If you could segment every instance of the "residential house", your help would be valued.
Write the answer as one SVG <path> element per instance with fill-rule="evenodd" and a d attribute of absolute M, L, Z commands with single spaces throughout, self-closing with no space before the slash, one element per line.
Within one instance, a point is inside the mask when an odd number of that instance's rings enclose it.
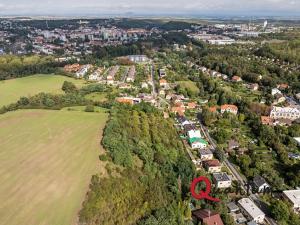
<path fill-rule="evenodd" d="M 264 125 L 271 125 L 269 126 L 273 125 L 273 119 L 271 117 L 267 116 L 261 116 L 261 123 Z"/>
<path fill-rule="evenodd" d="M 64 71 L 67 72 L 72 72 L 70 73 L 75 72 L 76 72 L 80 70 L 81 66 L 78 64 L 74 64 L 70 65 L 65 65 L 64 67 Z"/>
<path fill-rule="evenodd" d="M 161 88 L 168 88 L 168 84 L 167 80 L 163 79 L 160 79 L 159 82 Z"/>
<path fill-rule="evenodd" d="M 300 212 L 300 190 L 286 190 L 288 191 L 283 191 L 283 197 L 289 201 L 292 205 L 293 208 L 295 212 Z"/>
<path fill-rule="evenodd" d="M 224 80 L 228 80 L 228 75 L 224 74 L 222 74 L 222 79 Z"/>
<path fill-rule="evenodd" d="M 143 55 L 129 55 L 128 58 L 131 62 L 139 63 L 146 62 L 149 60 L 147 56 Z"/>
<path fill-rule="evenodd" d="M 114 66 L 111 68 L 110 69 L 106 78 L 107 80 L 107 84 L 113 84 L 114 82 L 114 78 L 120 67 L 121 66 Z"/>
<path fill-rule="evenodd" d="M 192 137 L 194 138 L 190 138 L 188 139 L 192 149 L 201 149 L 206 148 L 208 144 L 204 139 L 196 137 Z"/>
<path fill-rule="evenodd" d="M 222 105 L 221 108 L 221 112 L 222 114 L 226 112 L 235 114 L 236 115 L 238 111 L 238 107 L 234 105 L 226 104 L 224 105 Z"/>
<path fill-rule="evenodd" d="M 203 73 L 207 71 L 207 68 L 205 67 L 200 67 L 199 70 L 203 72 Z"/>
<path fill-rule="evenodd" d="M 211 70 L 210 73 L 210 74 L 212 77 L 216 77 L 218 73 L 219 72 Z"/>
<path fill-rule="evenodd" d="M 185 106 L 183 102 L 179 101 L 174 104 L 177 108 L 178 107 L 185 108 Z"/>
<path fill-rule="evenodd" d="M 238 76 L 233 76 L 231 80 L 233 81 L 231 82 L 241 82 L 242 80 L 242 78 Z"/>
<path fill-rule="evenodd" d="M 277 126 L 275 125 L 284 126 L 291 126 L 293 121 L 289 119 L 281 118 L 276 120 L 275 119 L 274 125 Z"/>
<path fill-rule="evenodd" d="M 277 84 L 277 88 L 280 90 L 284 90 L 290 87 L 289 86 L 289 85 L 285 83 L 283 83 L 278 85 Z"/>
<path fill-rule="evenodd" d="M 292 121 L 293 121 L 300 118 L 300 112 L 299 108 L 295 107 L 279 107 L 273 106 L 271 111 L 270 113 L 270 117 L 273 119 L 288 119 Z"/>
<path fill-rule="evenodd" d="M 216 75 L 217 79 L 218 78 L 222 77 L 222 74 L 218 72 Z"/>
<path fill-rule="evenodd" d="M 277 94 L 282 94 L 280 90 L 277 88 L 273 88 L 271 91 L 271 93 L 273 96 Z"/>
<path fill-rule="evenodd" d="M 116 99 L 117 102 L 127 104 L 133 105 L 134 103 L 133 98 L 129 97 L 120 97 Z"/>
<path fill-rule="evenodd" d="M 238 203 L 241 207 L 241 209 L 245 215 L 250 219 L 248 220 L 253 220 L 257 223 L 263 223 L 263 222 L 265 218 L 265 214 L 257 207 L 253 201 L 248 198 L 243 198 L 239 200 Z"/>
<path fill-rule="evenodd" d="M 249 85 L 249 89 L 254 90 L 252 91 L 257 91 L 259 89 L 259 85 L 256 83 L 251 84 Z"/>
<path fill-rule="evenodd" d="M 297 143 L 300 147 L 300 137 L 294 137 L 294 139 Z"/>
<path fill-rule="evenodd" d="M 274 99 L 273 104 L 276 104 L 274 105 L 282 103 L 286 101 L 286 99 L 283 94 L 280 94 L 278 93 L 274 95 Z"/>
<path fill-rule="evenodd" d="M 208 160 L 212 160 L 213 158 L 213 152 L 212 154 L 211 150 L 207 149 L 202 149 L 200 150 L 199 151 L 200 159 L 203 161 Z"/>
<path fill-rule="evenodd" d="M 190 124 L 192 123 L 188 120 L 187 119 L 185 116 L 177 115 L 176 119 L 179 124 L 180 124 L 182 129 L 183 129 L 185 125 Z"/>
<path fill-rule="evenodd" d="M 238 148 L 239 148 L 240 145 L 239 144 L 236 140 L 232 139 L 230 141 L 229 139 L 228 146 L 228 150 L 229 152 Z"/>
<path fill-rule="evenodd" d="M 94 74 L 89 75 L 89 78 L 87 78 L 91 81 L 97 81 L 101 80 L 101 79 L 100 75 L 96 72 L 92 73 Z"/>
<path fill-rule="evenodd" d="M 213 181 L 217 188 L 227 188 L 231 186 L 231 181 L 230 177 L 226 174 L 228 173 L 221 172 L 219 173 L 213 173 Z"/>
<path fill-rule="evenodd" d="M 259 225 L 254 221 L 253 220 L 248 222 L 247 221 L 247 225 Z"/>
<path fill-rule="evenodd" d="M 90 75 L 89 76 L 89 80 L 92 81 L 101 81 L 102 79 L 101 74 L 103 71 L 103 69 L 101 68 L 99 68 Z"/>
<path fill-rule="evenodd" d="M 194 130 L 197 128 L 193 125 L 195 124 L 185 124 L 183 127 L 185 133 L 187 134 L 189 131 Z"/>
<path fill-rule="evenodd" d="M 193 129 L 188 131 L 187 130 L 187 134 L 189 138 L 202 138 L 200 131 L 201 130 Z"/>
<path fill-rule="evenodd" d="M 192 211 L 192 216 L 193 218 L 197 224 L 200 223 L 204 225 L 224 225 L 219 214 L 216 212 L 214 212 L 209 209 L 199 209 Z"/>
<path fill-rule="evenodd" d="M 161 78 L 167 76 L 166 71 L 165 69 L 160 69 L 159 71 L 159 75 Z"/>
<path fill-rule="evenodd" d="M 149 87 L 147 82 L 142 82 L 141 84 L 141 88 L 146 88 L 147 89 Z"/>
<path fill-rule="evenodd" d="M 82 66 L 80 70 L 76 72 L 76 76 L 77 78 L 81 78 L 85 76 L 88 72 L 89 70 L 92 66 L 90 65 L 86 65 Z"/>
<path fill-rule="evenodd" d="M 261 193 L 269 189 L 270 189 L 270 187 L 268 183 L 267 183 L 263 177 L 259 176 L 255 176 L 253 179 L 253 187 L 260 193 Z"/>
<path fill-rule="evenodd" d="M 213 113 L 216 113 L 217 111 L 217 107 L 215 106 L 211 106 L 211 108 L 210 106 L 208 110 Z"/>
<path fill-rule="evenodd" d="M 215 160 L 208 160 L 203 162 L 203 165 L 206 170 L 210 173 L 216 173 L 221 172 L 221 162 L 220 164 L 219 160 L 213 159 Z"/>
<path fill-rule="evenodd" d="M 131 66 L 129 69 L 126 80 L 126 82 L 134 82 L 135 78 L 136 70 L 135 71 L 135 66 Z"/>
<path fill-rule="evenodd" d="M 197 106 L 198 105 L 194 102 L 189 102 L 187 105 L 187 109 L 195 109 Z"/>
<path fill-rule="evenodd" d="M 238 155 L 244 155 L 244 153 L 248 151 L 248 149 L 244 147 L 240 148 L 239 147 L 236 151 Z"/>
<path fill-rule="evenodd" d="M 172 107 L 171 110 L 171 112 L 181 116 L 183 116 L 185 112 L 185 109 L 180 107 Z"/>
<path fill-rule="evenodd" d="M 227 204 L 227 208 L 228 208 L 230 213 L 235 213 L 239 211 L 240 209 L 234 202 L 230 202 Z"/>
<path fill-rule="evenodd" d="M 289 158 L 292 159 L 296 160 L 300 160 L 300 154 L 296 153 L 289 152 L 288 155 Z"/>
<path fill-rule="evenodd" d="M 241 213 L 236 213 L 238 214 L 232 213 L 231 212 L 231 217 L 232 215 L 234 219 L 237 224 L 242 224 L 244 225 L 247 221 L 247 220 L 243 214 Z"/>
<path fill-rule="evenodd" d="M 160 89 L 159 92 L 159 96 L 165 97 L 166 93 L 164 89 Z"/>
<path fill-rule="evenodd" d="M 117 86 L 121 89 L 131 89 L 132 87 L 132 85 L 127 83 L 121 83 Z"/>

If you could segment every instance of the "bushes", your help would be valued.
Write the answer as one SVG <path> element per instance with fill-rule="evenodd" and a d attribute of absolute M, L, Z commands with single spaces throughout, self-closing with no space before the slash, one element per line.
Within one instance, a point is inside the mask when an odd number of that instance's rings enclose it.
<path fill-rule="evenodd" d="M 5 106 L 0 109 L 0 113 L 5 113 L 9 111 L 13 111 L 19 109 L 60 109 L 64 107 L 80 105 L 85 105 L 90 103 L 90 101 L 86 100 L 83 96 L 76 94 L 57 95 L 53 94 L 45 93 L 40 93 L 29 98 L 25 97 L 21 97 L 19 101 L 16 103 L 11 104 L 7 106 Z"/>
<path fill-rule="evenodd" d="M 189 185 L 195 173 L 194 168 L 191 162 L 184 153 L 182 144 L 173 125 L 173 121 L 164 119 L 159 111 L 150 105 L 144 103 L 130 107 L 132 106 L 116 105 L 111 112 L 111 117 L 104 131 L 104 136 L 102 142 L 110 157 L 103 155 L 99 156 L 100 160 L 105 161 L 111 158 L 114 163 L 122 166 L 126 169 L 116 178 L 113 177 L 105 178 L 94 177 L 92 180 L 91 189 L 80 213 L 80 221 L 84 224 L 135 224 L 142 218 L 141 225 L 152 220 L 151 214 L 155 214 L 156 221 L 170 221 L 170 224 L 178 224 L 184 218 L 184 214 L 176 211 L 176 207 L 182 196 L 185 197 L 189 191 Z M 159 209 L 168 208 L 169 213 L 158 215 L 157 212 L 163 212 Z M 179 180 L 180 178 L 182 186 L 178 187 Z M 110 169 L 110 175 L 115 173 Z"/>
<path fill-rule="evenodd" d="M 94 105 L 87 105 L 85 109 L 85 112 L 94 112 Z"/>
<path fill-rule="evenodd" d="M 29 75 L 40 73 L 43 73 L 48 74 L 58 72 L 60 64 L 59 63 L 54 61 L 54 58 L 49 56 L 45 57 L 37 56 L 36 55 L 32 56 L 15 56 L 10 55 L 6 56 L 1 56 L 0 59 L 0 80 L 8 79 L 12 78 L 23 77 Z"/>

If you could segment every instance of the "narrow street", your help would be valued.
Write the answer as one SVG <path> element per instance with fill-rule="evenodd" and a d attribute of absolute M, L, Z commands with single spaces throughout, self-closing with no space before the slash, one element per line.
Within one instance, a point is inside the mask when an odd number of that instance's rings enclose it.
<path fill-rule="evenodd" d="M 157 91 L 155 87 L 155 76 L 154 78 L 155 71 L 154 71 L 155 69 L 152 63 L 150 66 L 151 76 L 152 82 L 151 80 L 152 86 L 152 95 L 156 98 L 158 95 Z"/>
<path fill-rule="evenodd" d="M 225 158 L 224 161 L 225 166 L 228 168 L 236 180 L 240 182 L 242 190 L 243 189 L 246 193 L 247 191 L 246 184 L 248 183 L 247 179 L 242 176 L 237 170 L 232 163 L 231 164 L 227 158 Z M 217 146 L 215 142 L 211 137 L 209 133 L 205 127 L 202 123 L 199 117 L 198 119 L 200 126 L 202 132 L 212 148 L 210 149 L 214 152 L 215 151 Z M 261 200 L 259 196 L 256 194 L 252 194 L 251 189 L 249 191 L 250 195 L 249 198 L 258 205 L 259 208 L 267 215 L 268 211 L 267 213 L 266 210 L 262 208 L 260 204 L 257 203 L 261 202 Z M 273 225 L 277 225 L 276 221 L 275 220 L 271 218 L 266 216 L 265 219 L 268 224 Z"/>

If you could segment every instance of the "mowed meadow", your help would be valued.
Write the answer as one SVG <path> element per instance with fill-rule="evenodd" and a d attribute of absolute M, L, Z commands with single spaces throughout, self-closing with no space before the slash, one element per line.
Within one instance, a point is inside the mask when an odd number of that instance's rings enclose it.
<path fill-rule="evenodd" d="M 62 87 L 64 81 L 70 81 L 74 83 L 78 87 L 84 86 L 85 80 L 77 80 L 73 78 L 68 77 L 59 75 L 41 74 L 37 74 L 39 75 L 34 75 L 21 78 L 12 79 L 8 80 L 0 80 L 0 107 L 13 103 L 19 100 L 19 98 L 23 96 L 26 97 L 31 96 L 37 94 L 41 92 L 50 93 L 62 93 L 61 87 Z"/>
<path fill-rule="evenodd" d="M 0 115 L 0 204 L 0 225 L 18 225 L 23 224 L 42 225 L 63 225 L 76 224 L 79 210 L 87 192 L 92 175 L 98 173 L 105 174 L 105 164 L 99 160 L 99 155 L 104 153 L 104 149 L 100 145 L 103 129 L 109 115 L 103 111 L 92 113 L 63 110 L 58 111 L 44 110 L 20 110 Z"/>

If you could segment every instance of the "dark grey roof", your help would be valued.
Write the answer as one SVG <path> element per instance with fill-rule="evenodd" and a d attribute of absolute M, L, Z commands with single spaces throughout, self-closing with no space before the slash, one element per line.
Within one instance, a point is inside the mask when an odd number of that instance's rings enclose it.
<path fill-rule="evenodd" d="M 258 187 L 260 187 L 265 184 L 267 184 L 268 185 L 266 181 L 263 177 L 259 176 L 255 176 L 253 179 L 253 183 Z"/>
<path fill-rule="evenodd" d="M 233 202 L 229 202 L 227 205 L 227 206 L 230 211 L 231 212 L 235 212 L 239 210 L 239 207 Z"/>
<path fill-rule="evenodd" d="M 187 124 L 183 126 L 186 133 L 187 132 L 193 130 L 195 130 L 195 126 L 192 124 Z"/>
<path fill-rule="evenodd" d="M 239 147 L 239 143 L 235 140 L 231 139 L 228 144 L 228 148 L 231 149 L 233 149 Z"/>
<path fill-rule="evenodd" d="M 200 149 L 199 152 L 199 154 L 204 155 L 208 155 L 213 154 L 211 150 L 207 149 Z"/>
<path fill-rule="evenodd" d="M 182 116 L 177 116 L 177 119 L 179 123 L 183 123 L 183 122 L 187 121 L 186 117 Z"/>
<path fill-rule="evenodd" d="M 254 221 L 251 221 L 246 224 L 248 225 L 256 225 L 258 224 Z"/>
<path fill-rule="evenodd" d="M 228 173 L 213 173 L 213 176 L 216 181 L 230 181 L 230 179 L 228 175 L 226 174 Z"/>

